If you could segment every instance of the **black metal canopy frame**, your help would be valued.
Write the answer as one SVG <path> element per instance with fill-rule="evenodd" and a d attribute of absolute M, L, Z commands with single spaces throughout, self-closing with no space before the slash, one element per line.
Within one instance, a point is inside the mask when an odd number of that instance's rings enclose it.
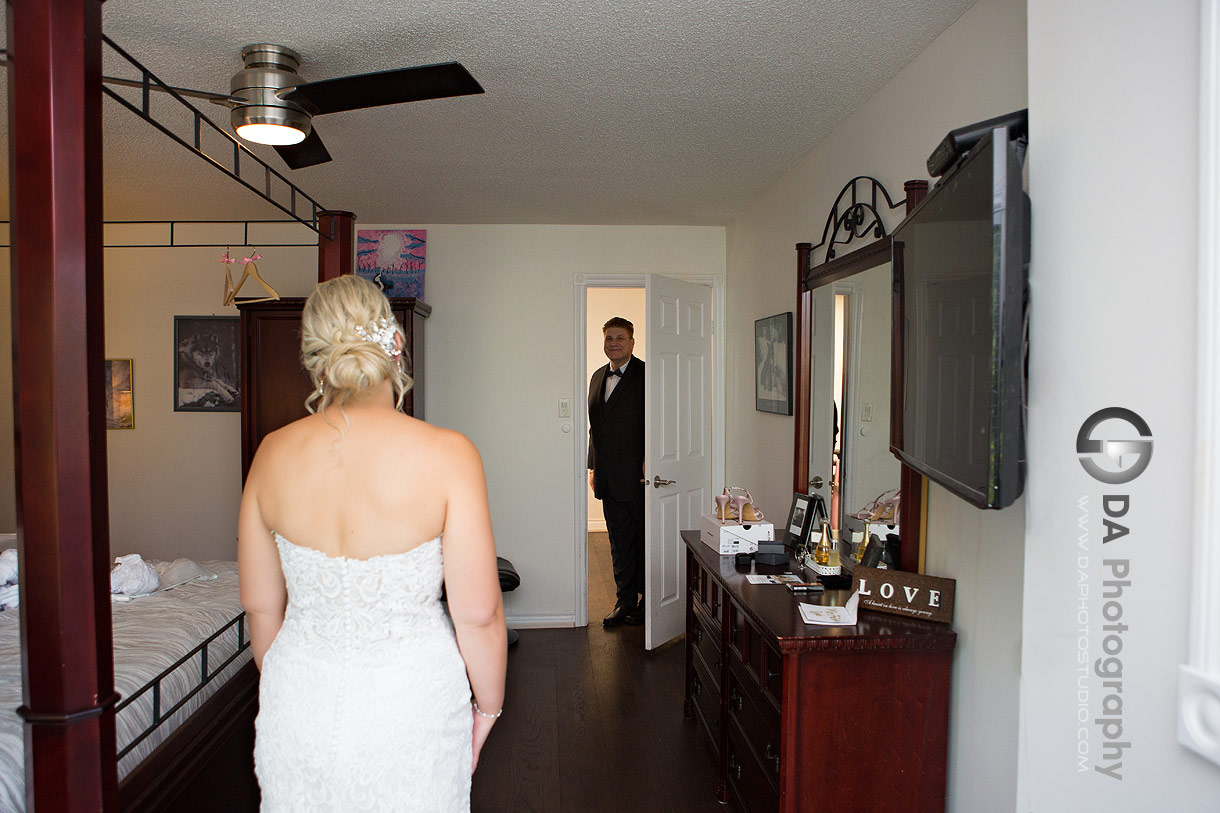
<path fill-rule="evenodd" d="M 186 100 L 176 89 L 166 84 L 104 34 L 101 41 L 140 72 L 141 80 L 128 85 L 139 90 L 139 102 L 134 102 L 104 84 L 103 92 L 151 124 L 163 133 L 297 221 L 321 234 L 318 214 L 328 210 L 265 162 Z M 192 136 L 189 141 L 173 131 L 168 124 L 155 118 L 151 104 L 151 94 L 153 90 L 166 94 L 176 100 L 190 112 Z M 212 150 L 218 154 L 231 146 L 231 158 L 214 157 L 203 144 L 203 135 L 209 132 L 205 126 L 223 138 L 223 150 Z M 258 165 L 255 175 L 261 175 L 261 188 L 242 175 L 242 160 Z M 297 212 L 308 207 L 308 217 Z M 334 233 L 326 235 L 333 240 Z"/>

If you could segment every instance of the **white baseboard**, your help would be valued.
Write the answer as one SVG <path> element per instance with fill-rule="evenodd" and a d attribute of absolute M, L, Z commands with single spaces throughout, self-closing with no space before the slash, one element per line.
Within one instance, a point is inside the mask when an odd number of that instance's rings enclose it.
<path fill-rule="evenodd" d="M 506 614 L 507 626 L 520 629 L 537 628 L 569 628 L 577 626 L 574 614 L 557 615 L 525 614 Z"/>
<path fill-rule="evenodd" d="M 607 526 L 604 519 L 601 520 L 589 519 L 587 528 L 588 532 L 607 532 Z"/>

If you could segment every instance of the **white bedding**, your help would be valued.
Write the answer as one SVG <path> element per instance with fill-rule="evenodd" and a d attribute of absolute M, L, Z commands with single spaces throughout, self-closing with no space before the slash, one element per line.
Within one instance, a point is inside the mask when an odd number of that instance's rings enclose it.
<path fill-rule="evenodd" d="M 192 581 L 173 589 L 131 601 L 111 604 L 115 650 L 115 688 L 122 698 L 127 698 L 241 612 L 236 562 L 208 561 L 202 563 L 220 577 L 208 582 Z M 24 810 L 24 747 L 22 722 L 15 710 L 23 703 L 20 649 L 19 611 L 0 611 L 0 810 Z M 171 718 L 118 763 L 120 780 L 251 657 L 248 648 Z M 152 720 L 152 695 L 151 690 L 117 715 L 117 750 L 125 748 Z M 161 715 L 199 683 L 200 668 L 198 654 L 162 680 Z M 208 647 L 209 673 L 235 651 L 239 638 L 236 624 Z"/>

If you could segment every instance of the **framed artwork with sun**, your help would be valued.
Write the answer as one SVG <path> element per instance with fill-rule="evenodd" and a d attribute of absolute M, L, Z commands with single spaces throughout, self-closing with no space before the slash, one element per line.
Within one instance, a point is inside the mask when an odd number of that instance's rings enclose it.
<path fill-rule="evenodd" d="M 356 274 L 373 282 L 389 297 L 411 297 L 424 300 L 426 230 L 390 229 L 381 230 L 373 229 L 357 231 L 357 251 Z"/>

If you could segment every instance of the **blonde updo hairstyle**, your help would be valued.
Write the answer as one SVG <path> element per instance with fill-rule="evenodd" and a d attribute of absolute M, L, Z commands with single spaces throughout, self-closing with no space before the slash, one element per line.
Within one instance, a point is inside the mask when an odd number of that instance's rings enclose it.
<path fill-rule="evenodd" d="M 301 360 L 313 383 L 313 389 L 304 404 L 310 413 L 359 399 L 371 388 L 386 380 L 392 383 L 397 410 L 401 408 L 412 381 L 406 370 L 405 352 L 392 357 L 376 339 L 379 319 L 393 326 L 393 334 L 402 342 L 405 338 L 384 294 L 368 280 L 352 275 L 344 275 L 318 285 L 306 301 L 302 317 Z"/>

